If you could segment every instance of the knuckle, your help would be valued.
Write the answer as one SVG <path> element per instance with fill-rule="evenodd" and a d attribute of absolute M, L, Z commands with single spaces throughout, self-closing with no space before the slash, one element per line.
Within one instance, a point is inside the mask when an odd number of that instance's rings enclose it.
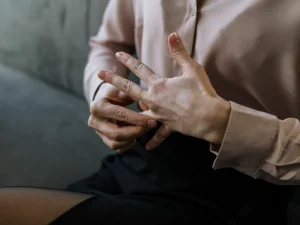
<path fill-rule="evenodd" d="M 98 101 L 96 101 L 93 101 L 90 105 L 90 112 L 92 115 L 96 115 L 101 113 L 101 109 L 102 109 L 104 105 L 102 104 L 105 104 L 101 101 L 96 102 Z"/>
<path fill-rule="evenodd" d="M 125 122 L 129 119 L 128 118 L 126 111 L 121 109 L 122 110 L 117 110 L 115 116 L 116 120 Z"/>
<path fill-rule="evenodd" d="M 117 131 L 115 131 L 111 133 L 113 133 L 113 134 L 111 138 L 116 141 L 121 141 L 121 136 L 119 132 Z"/>
<path fill-rule="evenodd" d="M 126 93 L 129 93 L 131 89 L 132 83 L 132 82 L 128 80 L 124 80 L 124 82 L 122 84 L 122 91 Z"/>
<path fill-rule="evenodd" d="M 92 128 L 94 127 L 95 121 L 94 117 L 92 116 L 90 116 L 88 120 L 88 126 Z"/>
<path fill-rule="evenodd" d="M 97 105 L 95 101 L 93 101 L 92 103 L 91 101 L 90 108 L 90 112 L 91 114 L 95 114 L 97 111 Z"/>
<path fill-rule="evenodd" d="M 109 147 L 113 150 L 118 150 L 119 148 L 119 146 L 117 142 L 111 142 Z"/>
<path fill-rule="evenodd" d="M 112 140 L 116 140 L 116 132 L 114 131 L 112 131 L 107 134 L 108 138 Z"/>
<path fill-rule="evenodd" d="M 181 54 L 185 51 L 184 50 L 182 47 L 180 47 L 173 50 L 173 56 L 175 57 L 179 57 L 177 56 L 183 55 Z"/>
<path fill-rule="evenodd" d="M 139 63 L 135 63 L 132 67 L 132 71 L 137 75 L 142 74 L 140 73 L 144 70 L 145 66 L 143 63 L 137 62 Z"/>

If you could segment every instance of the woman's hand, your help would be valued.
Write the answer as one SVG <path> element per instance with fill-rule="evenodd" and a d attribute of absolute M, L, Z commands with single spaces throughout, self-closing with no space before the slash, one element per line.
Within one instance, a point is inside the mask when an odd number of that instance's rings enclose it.
<path fill-rule="evenodd" d="M 103 83 L 90 107 L 91 114 L 89 120 L 89 126 L 97 131 L 96 132 L 108 147 L 120 153 L 124 152 L 133 147 L 137 138 L 156 126 L 156 121 L 146 115 L 139 114 L 139 113 L 126 108 L 126 106 L 130 105 L 134 100 L 109 83 Z"/>
<path fill-rule="evenodd" d="M 148 90 L 143 89 L 134 83 L 119 76 L 103 70 L 99 75 L 100 78 L 116 87 L 130 96 L 143 102 L 149 109 L 143 113 L 164 124 L 159 129 L 156 134 L 149 142 L 146 147 L 148 150 L 155 148 L 167 138 L 171 132 L 179 132 L 183 134 L 200 138 L 215 144 L 219 144 L 222 142 L 229 118 L 230 110 L 230 103 L 218 96 L 209 79 L 203 67 L 190 57 L 183 44 L 179 36 L 175 32 L 169 36 L 169 49 L 172 56 L 183 72 L 182 76 L 171 78 L 165 78 L 156 74 L 148 67 L 128 54 L 120 52 L 116 54 L 116 57 L 135 74 L 142 80 L 148 84 Z"/>

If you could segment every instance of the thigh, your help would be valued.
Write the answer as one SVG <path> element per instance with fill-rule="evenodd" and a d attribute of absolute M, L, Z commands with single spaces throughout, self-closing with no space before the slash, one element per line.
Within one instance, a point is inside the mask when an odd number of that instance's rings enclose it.
<path fill-rule="evenodd" d="M 21 188 L 0 188 L 0 224 L 11 225 L 47 225 L 58 217 L 63 214 L 71 208 L 88 199 L 92 196 L 84 194 L 78 194 L 54 190 L 31 188 Z"/>
<path fill-rule="evenodd" d="M 221 224 L 228 225 L 227 221 L 221 221 L 214 215 L 199 208 L 197 209 L 184 204 L 180 204 L 173 201 L 155 197 L 139 196 L 134 196 L 130 195 L 124 196 L 115 196 L 103 194 L 91 198 L 74 207 L 51 224 L 52 225 L 66 225 L 64 224 L 80 225 L 84 224 L 89 225 L 98 225 L 103 224 L 107 225 L 124 224 L 139 224 L 148 225 L 159 224 L 163 225 L 172 224 L 201 224 L 206 225 Z"/>

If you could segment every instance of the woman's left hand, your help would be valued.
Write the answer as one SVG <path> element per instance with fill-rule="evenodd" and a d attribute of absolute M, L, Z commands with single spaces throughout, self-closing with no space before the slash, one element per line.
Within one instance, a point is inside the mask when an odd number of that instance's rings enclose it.
<path fill-rule="evenodd" d="M 148 90 L 145 90 L 136 84 L 115 74 L 103 70 L 98 76 L 104 81 L 110 83 L 120 90 L 124 92 L 135 99 L 138 99 L 148 106 L 149 110 L 143 112 L 163 124 L 159 129 L 155 135 L 149 142 L 146 147 L 149 150 L 155 148 L 160 144 L 173 132 L 179 132 L 186 135 L 199 138 L 215 144 L 220 144 L 224 136 L 230 113 L 230 103 L 218 96 L 209 79 L 203 67 L 190 57 L 183 44 L 179 36 L 175 32 L 169 36 L 169 49 L 172 56 L 183 72 L 182 76 L 170 78 L 166 78 L 158 75 L 145 65 L 130 55 L 122 52 L 117 53 L 116 57 L 136 75 L 142 80 L 148 84 Z"/>

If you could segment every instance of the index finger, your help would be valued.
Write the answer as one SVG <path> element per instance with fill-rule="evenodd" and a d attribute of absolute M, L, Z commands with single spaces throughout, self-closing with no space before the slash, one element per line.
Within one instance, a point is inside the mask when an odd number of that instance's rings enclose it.
<path fill-rule="evenodd" d="M 144 100 L 146 101 L 147 92 L 144 90 L 139 86 L 133 82 L 118 75 L 107 71 L 101 71 L 98 75 L 99 78 L 106 82 L 111 84 L 117 88 L 119 90 L 123 92 L 129 96 L 136 99 Z"/>
<path fill-rule="evenodd" d="M 137 76 L 142 80 L 148 84 L 153 84 L 159 77 L 159 76 L 155 74 L 152 70 L 140 61 L 128 54 L 123 52 L 117 52 L 116 55 L 117 59 L 127 67 Z"/>
<path fill-rule="evenodd" d="M 108 119 L 112 119 L 117 121 L 126 122 L 126 123 L 140 126 L 144 127 L 148 127 L 152 128 L 156 126 L 156 121 L 152 118 L 146 115 L 141 114 L 132 110 L 128 109 L 124 107 L 112 104 L 105 104 L 98 107 L 95 103 L 91 103 L 91 114 L 94 115 L 99 116 L 97 117 Z"/>

